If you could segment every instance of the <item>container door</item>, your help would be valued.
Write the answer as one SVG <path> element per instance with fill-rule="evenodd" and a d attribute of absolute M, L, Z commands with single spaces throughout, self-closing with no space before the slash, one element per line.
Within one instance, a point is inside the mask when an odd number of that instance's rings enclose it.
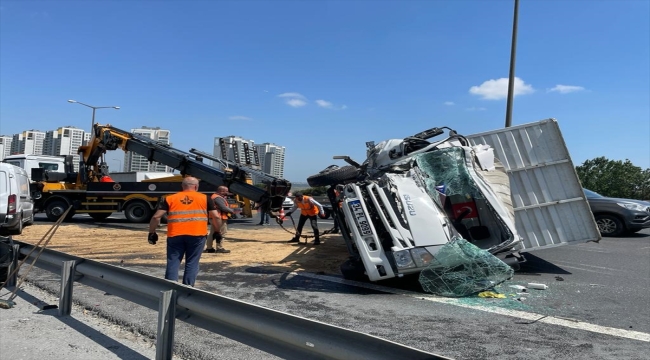
<path fill-rule="evenodd" d="M 517 232 L 524 239 L 519 248 L 521 252 L 590 241 L 599 241 L 601 237 L 558 125 L 556 119 L 548 119 L 537 122 L 466 136 L 472 145 L 485 144 L 490 145 L 494 150 L 494 156 L 503 163 L 508 174 L 509 178 Z"/>

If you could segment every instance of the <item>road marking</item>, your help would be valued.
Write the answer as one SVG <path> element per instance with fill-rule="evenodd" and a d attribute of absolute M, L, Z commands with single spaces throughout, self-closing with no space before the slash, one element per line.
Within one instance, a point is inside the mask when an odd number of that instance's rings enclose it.
<path fill-rule="evenodd" d="M 419 293 L 406 290 L 395 289 L 373 284 L 365 283 L 333 277 L 329 276 L 303 272 L 291 272 L 290 275 L 306 277 L 331 282 L 374 290 L 389 293 L 397 294 L 444 304 L 457 306 L 521 319 L 530 321 L 543 323 L 602 334 L 646 342 L 650 342 L 650 334 L 642 332 L 603 326 L 556 316 L 548 316 L 535 313 L 508 309 L 497 307 L 489 307 L 478 305 L 471 305 L 463 303 L 459 299 L 440 297 L 428 294 Z"/>
<path fill-rule="evenodd" d="M 612 268 L 604 267 L 597 266 L 584 264 L 578 263 L 571 263 L 569 264 L 594 268 L 606 270 L 622 272 L 625 272 L 625 270 L 616 269 Z M 568 262 L 558 261 L 554 261 L 555 263 L 564 264 L 562 263 L 566 264 Z"/>

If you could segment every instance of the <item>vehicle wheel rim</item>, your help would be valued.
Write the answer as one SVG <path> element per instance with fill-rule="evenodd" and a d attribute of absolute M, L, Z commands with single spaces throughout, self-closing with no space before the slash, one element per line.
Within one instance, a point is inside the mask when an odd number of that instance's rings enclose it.
<path fill-rule="evenodd" d="M 613 220 L 607 219 L 601 219 L 597 221 L 597 223 L 599 230 L 603 233 L 608 233 L 606 234 L 613 233 L 616 229 L 616 225 Z"/>

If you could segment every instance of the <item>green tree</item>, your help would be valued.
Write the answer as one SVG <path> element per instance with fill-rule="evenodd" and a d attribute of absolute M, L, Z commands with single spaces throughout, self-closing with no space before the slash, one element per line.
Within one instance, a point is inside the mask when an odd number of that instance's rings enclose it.
<path fill-rule="evenodd" d="M 319 196 L 326 195 L 327 191 L 327 187 L 323 186 L 321 187 L 312 187 L 307 189 L 301 190 L 303 194 L 311 196 Z"/>
<path fill-rule="evenodd" d="M 609 197 L 613 197 L 635 199 L 650 199 L 650 169 L 643 170 L 639 167 L 634 165 L 627 159 L 625 161 L 617 160 L 619 161 L 610 160 L 604 157 L 598 157 L 591 160 L 587 160 L 581 165 L 576 167 L 576 171 L 583 187 Z"/>

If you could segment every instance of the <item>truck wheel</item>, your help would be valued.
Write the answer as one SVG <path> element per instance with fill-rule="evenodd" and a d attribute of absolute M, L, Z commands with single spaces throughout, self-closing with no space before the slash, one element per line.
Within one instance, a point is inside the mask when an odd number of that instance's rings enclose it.
<path fill-rule="evenodd" d="M 147 202 L 141 201 L 133 201 L 128 203 L 124 211 L 125 216 L 129 222 L 136 223 L 144 223 L 150 221 L 153 214 L 151 207 Z"/>
<path fill-rule="evenodd" d="M 602 236 L 612 237 L 616 237 L 621 235 L 625 230 L 625 229 L 622 223 L 617 217 L 610 215 L 596 215 L 595 218 L 596 223 Z"/>
<path fill-rule="evenodd" d="M 108 217 L 112 215 L 112 213 L 88 213 L 89 216 L 94 220 L 99 222 L 102 221 L 106 220 Z"/>
<path fill-rule="evenodd" d="M 340 270 L 344 278 L 348 280 L 365 281 L 369 280 L 365 273 L 365 269 L 362 263 L 359 261 L 346 260 L 340 267 Z"/>
<path fill-rule="evenodd" d="M 57 200 L 49 203 L 46 208 L 46 215 L 49 221 L 57 221 L 66 210 L 68 209 L 69 205 L 67 202 L 61 200 Z M 66 217 L 66 220 L 69 220 L 74 214 L 74 209 L 71 210 Z"/>
<path fill-rule="evenodd" d="M 307 178 L 308 184 L 313 187 L 338 185 L 347 181 L 354 180 L 358 177 L 360 173 L 359 169 L 350 165 L 341 167 L 335 166 L 331 166 L 325 169 L 318 174 L 313 175 Z"/>

